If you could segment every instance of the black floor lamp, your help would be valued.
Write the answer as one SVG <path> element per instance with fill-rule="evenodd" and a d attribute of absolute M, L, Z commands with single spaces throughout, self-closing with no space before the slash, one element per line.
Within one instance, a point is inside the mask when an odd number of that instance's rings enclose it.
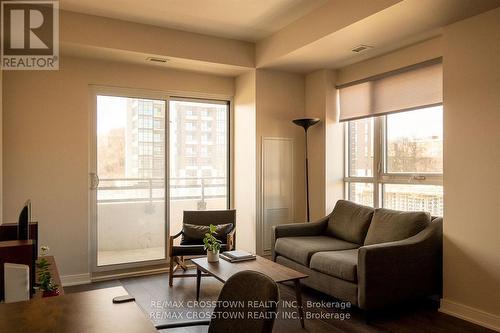
<path fill-rule="evenodd" d="M 309 196 L 308 163 L 308 147 L 307 134 L 308 128 L 318 123 L 321 120 L 318 118 L 300 118 L 292 120 L 293 123 L 304 128 L 305 134 L 305 168 L 306 180 L 306 184 L 307 218 L 308 223 L 310 220 Z"/>

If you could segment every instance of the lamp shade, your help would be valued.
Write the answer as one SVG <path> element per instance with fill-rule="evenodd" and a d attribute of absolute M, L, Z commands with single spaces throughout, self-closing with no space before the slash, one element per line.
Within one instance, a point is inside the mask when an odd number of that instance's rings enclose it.
<path fill-rule="evenodd" d="M 299 118 L 292 120 L 293 123 L 304 128 L 304 129 L 306 132 L 308 128 L 318 123 L 321 120 L 318 118 Z"/>

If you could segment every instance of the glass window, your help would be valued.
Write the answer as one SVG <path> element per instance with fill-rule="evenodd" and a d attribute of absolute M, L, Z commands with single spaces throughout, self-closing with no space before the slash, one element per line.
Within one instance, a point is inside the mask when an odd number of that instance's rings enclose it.
<path fill-rule="evenodd" d="M 156 117 L 163 118 L 164 116 L 163 106 L 162 102 L 159 102 L 154 104 L 154 116 Z"/>
<path fill-rule="evenodd" d="M 383 187 L 383 206 L 392 209 L 408 211 L 427 211 L 434 215 L 441 216 L 443 215 L 443 187 L 434 185 L 420 185 L 398 184 L 385 184 Z"/>
<path fill-rule="evenodd" d="M 210 143 L 212 139 L 212 137 L 211 133 L 206 133 L 202 134 L 202 135 L 201 139 L 203 143 Z"/>
<path fill-rule="evenodd" d="M 386 164 L 388 173 L 442 173 L 443 167 L 443 119 L 442 106 L 439 106 L 430 108 L 407 112 L 393 114 L 386 116 Z"/>
<path fill-rule="evenodd" d="M 151 129 L 153 124 L 152 118 L 150 117 L 140 116 L 139 119 L 139 128 L 144 128 Z"/>
<path fill-rule="evenodd" d="M 162 170 L 164 166 L 164 162 L 163 158 L 155 158 L 154 161 L 154 169 L 161 170 Z"/>
<path fill-rule="evenodd" d="M 186 148 L 186 156 L 194 156 L 195 154 L 195 150 L 193 146 L 189 146 L 187 147 Z"/>
<path fill-rule="evenodd" d="M 202 130 L 207 131 L 212 129 L 211 124 L 211 122 L 209 121 L 204 121 L 201 123 L 202 129 Z"/>
<path fill-rule="evenodd" d="M 163 142 L 163 134 L 162 132 L 158 133 L 155 132 L 154 135 L 154 141 L 157 142 Z"/>
<path fill-rule="evenodd" d="M 143 130 L 139 129 L 139 131 L 138 140 L 142 142 L 152 142 L 153 137 L 152 132 L 151 130 Z"/>
<path fill-rule="evenodd" d="M 349 200 L 353 201 L 360 204 L 374 207 L 374 192 L 373 183 L 348 183 L 348 196 Z"/>
<path fill-rule="evenodd" d="M 196 123 L 192 122 L 186 122 L 185 125 L 186 130 L 192 131 L 196 130 Z"/>
<path fill-rule="evenodd" d="M 443 161 L 443 115 L 442 106 L 427 108 L 372 118 L 350 121 L 346 125 L 346 170 L 345 175 L 346 193 L 348 199 L 362 204 L 399 210 L 414 211 L 427 211 L 434 215 L 443 215 L 443 188 L 442 183 Z"/>
<path fill-rule="evenodd" d="M 139 160 L 139 168 L 143 168 L 148 169 L 152 168 L 152 161 L 150 157 L 140 157 Z"/>
<path fill-rule="evenodd" d="M 348 145 L 349 151 L 348 155 L 349 161 L 348 163 L 349 167 L 348 174 L 352 177 L 369 177 L 373 176 L 373 160 L 374 156 L 373 135 L 373 118 L 368 118 L 366 119 L 356 120 L 348 123 Z"/>
<path fill-rule="evenodd" d="M 151 143 L 140 143 L 139 146 L 139 155 L 152 155 L 153 151 L 152 148 L 153 148 Z"/>
<path fill-rule="evenodd" d="M 154 153 L 157 154 L 163 154 L 164 152 L 164 148 L 163 144 L 155 144 L 154 147 Z"/>

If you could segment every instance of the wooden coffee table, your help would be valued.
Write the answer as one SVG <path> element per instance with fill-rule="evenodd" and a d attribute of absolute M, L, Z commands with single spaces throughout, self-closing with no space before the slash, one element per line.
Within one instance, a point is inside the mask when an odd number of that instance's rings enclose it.
<path fill-rule="evenodd" d="M 296 298 L 299 317 L 302 328 L 304 328 L 304 320 L 301 293 L 301 285 L 300 280 L 309 276 L 302 273 L 259 256 L 254 260 L 231 263 L 222 259 L 214 263 L 209 263 L 206 258 L 191 259 L 192 263 L 196 266 L 197 270 L 196 297 L 199 301 L 201 278 L 203 272 L 214 277 L 218 280 L 224 283 L 233 275 L 241 271 L 250 270 L 259 272 L 268 276 L 277 283 L 293 281 L 295 286 Z"/>

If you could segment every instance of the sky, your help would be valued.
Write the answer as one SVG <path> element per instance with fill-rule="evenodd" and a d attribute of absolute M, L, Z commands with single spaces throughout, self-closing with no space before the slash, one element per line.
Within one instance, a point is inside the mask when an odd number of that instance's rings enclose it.
<path fill-rule="evenodd" d="M 127 114 L 127 98 L 123 97 L 105 96 L 97 96 L 97 134 L 103 134 L 113 129 L 118 128 L 123 128 L 126 126 Z"/>
<path fill-rule="evenodd" d="M 397 113 L 387 116 L 388 128 L 388 136 L 389 140 L 395 138 L 408 136 L 411 137 L 428 137 L 436 135 L 442 139 L 443 127 L 443 121 L 442 106 L 434 107 L 413 111 Z"/>

